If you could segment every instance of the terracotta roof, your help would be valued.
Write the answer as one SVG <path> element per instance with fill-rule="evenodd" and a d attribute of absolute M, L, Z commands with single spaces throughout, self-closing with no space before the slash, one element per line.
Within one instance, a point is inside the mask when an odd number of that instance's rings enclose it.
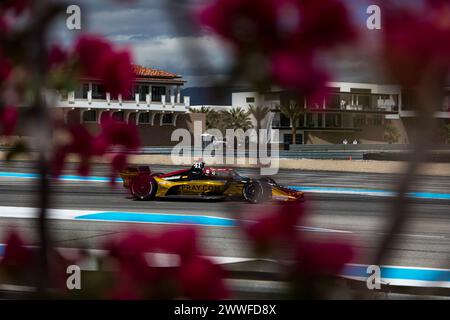
<path fill-rule="evenodd" d="M 136 76 L 139 77 L 164 78 L 169 79 L 180 78 L 180 76 L 174 73 L 156 69 L 144 67 L 139 65 L 133 65 L 134 71 Z"/>

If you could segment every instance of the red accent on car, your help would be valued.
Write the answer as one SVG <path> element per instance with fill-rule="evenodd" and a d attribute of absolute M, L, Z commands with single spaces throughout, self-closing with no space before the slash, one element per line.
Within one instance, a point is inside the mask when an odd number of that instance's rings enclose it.
<path fill-rule="evenodd" d="M 186 173 L 188 173 L 190 169 L 181 169 L 183 170 L 179 170 L 165 174 L 158 176 L 160 178 L 164 178 L 172 176 L 179 175 Z"/>

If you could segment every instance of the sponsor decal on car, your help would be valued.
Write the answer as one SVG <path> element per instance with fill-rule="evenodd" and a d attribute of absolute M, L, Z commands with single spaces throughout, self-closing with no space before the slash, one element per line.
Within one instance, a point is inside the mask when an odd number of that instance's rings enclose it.
<path fill-rule="evenodd" d="M 221 186 L 216 185 L 200 184 L 188 184 L 182 186 L 181 189 L 182 192 L 205 192 L 209 191 L 210 192 L 218 192 L 221 190 Z"/>

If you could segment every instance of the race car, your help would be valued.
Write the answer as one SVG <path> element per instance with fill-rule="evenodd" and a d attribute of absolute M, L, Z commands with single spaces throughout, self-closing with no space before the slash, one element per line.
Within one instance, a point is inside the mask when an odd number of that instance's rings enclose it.
<path fill-rule="evenodd" d="M 123 180 L 123 186 L 129 190 L 134 199 L 139 200 L 152 200 L 156 198 L 183 198 L 213 200 L 231 199 L 232 200 L 245 200 L 253 204 L 269 201 L 285 201 L 289 202 L 304 201 L 304 196 L 303 192 L 293 190 L 282 186 L 276 183 L 273 179 L 266 177 L 255 179 L 240 176 L 234 169 L 230 168 L 205 167 L 204 162 L 196 163 L 190 168 L 179 170 L 165 174 L 159 173 L 153 173 L 148 166 L 138 167 L 129 167 L 119 173 Z"/>

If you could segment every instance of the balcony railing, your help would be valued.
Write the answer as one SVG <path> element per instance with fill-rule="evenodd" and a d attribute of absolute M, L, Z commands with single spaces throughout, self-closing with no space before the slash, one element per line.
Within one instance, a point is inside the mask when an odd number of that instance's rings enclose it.
<path fill-rule="evenodd" d="M 108 93 L 93 93 L 92 91 L 88 91 L 81 94 L 77 92 L 72 91 L 67 93 L 67 96 L 61 94 L 61 100 L 66 100 L 70 103 L 73 103 L 77 100 L 82 100 L 90 102 L 97 101 L 105 102 L 109 103 L 114 102 L 122 103 L 123 102 L 127 103 L 134 102 L 138 105 L 141 104 L 146 104 L 148 105 L 153 104 L 174 105 L 178 105 L 182 104 L 188 106 L 190 105 L 190 98 L 185 96 L 183 98 L 180 94 L 176 95 L 161 95 L 156 97 L 152 97 L 149 93 L 144 96 L 138 93 L 131 95 L 125 95 L 127 96 L 118 95 L 115 99 Z"/>
<path fill-rule="evenodd" d="M 326 97 L 321 105 L 317 103 L 307 103 L 308 109 L 317 110 L 355 111 L 378 112 L 398 112 L 399 110 L 398 95 L 365 94 L 339 93 L 341 94 L 332 94 Z"/>

